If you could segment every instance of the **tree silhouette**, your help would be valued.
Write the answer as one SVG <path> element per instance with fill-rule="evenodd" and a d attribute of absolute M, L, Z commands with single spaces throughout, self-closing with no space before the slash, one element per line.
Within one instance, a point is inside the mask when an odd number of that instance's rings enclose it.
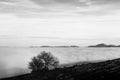
<path fill-rule="evenodd" d="M 29 69 L 32 69 L 32 71 L 38 71 L 43 70 L 47 70 L 55 68 L 59 66 L 59 62 L 57 58 L 53 56 L 50 52 L 46 52 L 44 51 L 42 52 L 38 55 L 32 58 L 31 62 L 29 62 Z"/>

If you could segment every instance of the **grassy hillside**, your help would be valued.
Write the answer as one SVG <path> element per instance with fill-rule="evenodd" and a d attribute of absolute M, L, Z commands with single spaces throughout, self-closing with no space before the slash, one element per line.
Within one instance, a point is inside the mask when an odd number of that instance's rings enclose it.
<path fill-rule="evenodd" d="M 0 80 L 105 80 L 109 79 L 116 80 L 120 80 L 120 59 L 113 59 L 115 60 L 111 60 L 97 63 L 89 63 L 80 65 L 76 65 L 69 67 L 59 68 L 52 70 L 46 71 L 34 72 L 30 74 L 27 74 L 14 77 L 2 79 Z"/>

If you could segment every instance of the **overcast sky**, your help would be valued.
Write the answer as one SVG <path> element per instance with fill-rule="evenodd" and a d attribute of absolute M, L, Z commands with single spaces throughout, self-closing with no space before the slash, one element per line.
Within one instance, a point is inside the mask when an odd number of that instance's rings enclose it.
<path fill-rule="evenodd" d="M 103 42 L 113 44 L 120 44 L 120 0 L 0 0 L 0 45 L 3 46 L 11 45 L 14 46 L 43 45 L 69 45 L 73 44 L 84 45 L 99 43 Z"/>

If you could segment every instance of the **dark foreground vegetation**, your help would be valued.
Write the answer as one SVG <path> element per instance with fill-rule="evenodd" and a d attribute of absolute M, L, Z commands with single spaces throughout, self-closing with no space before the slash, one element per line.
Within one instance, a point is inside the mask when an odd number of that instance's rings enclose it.
<path fill-rule="evenodd" d="M 9 78 L 1 79 L 2 80 L 120 80 L 120 59 L 113 59 L 115 60 L 110 60 L 102 62 L 96 63 L 90 63 L 78 65 L 74 65 L 70 67 L 58 68 L 57 68 L 50 70 L 45 70 L 43 69 L 39 71 L 34 71 L 31 73 L 18 76 Z"/>

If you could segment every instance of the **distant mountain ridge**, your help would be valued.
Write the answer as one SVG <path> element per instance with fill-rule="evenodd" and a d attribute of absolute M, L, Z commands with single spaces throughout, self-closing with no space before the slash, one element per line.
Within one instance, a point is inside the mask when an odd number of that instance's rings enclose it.
<path fill-rule="evenodd" d="M 95 45 L 93 45 L 87 46 L 90 47 L 120 47 L 120 45 L 110 45 L 112 44 L 108 45 L 103 43 Z"/>
<path fill-rule="evenodd" d="M 102 62 L 94 63 L 90 63 L 78 65 L 74 65 L 69 67 L 59 68 L 53 70 L 45 71 L 34 72 L 32 73 L 22 75 L 14 77 L 1 79 L 2 80 L 120 80 L 120 58 L 118 59 L 110 60 Z"/>
<path fill-rule="evenodd" d="M 75 47 L 79 48 L 80 47 L 75 45 L 65 46 L 50 46 L 44 45 L 42 46 L 30 46 L 30 48 L 39 48 L 37 47 L 46 48 L 68 48 L 72 47 L 75 48 L 73 47 L 77 48 Z"/>

